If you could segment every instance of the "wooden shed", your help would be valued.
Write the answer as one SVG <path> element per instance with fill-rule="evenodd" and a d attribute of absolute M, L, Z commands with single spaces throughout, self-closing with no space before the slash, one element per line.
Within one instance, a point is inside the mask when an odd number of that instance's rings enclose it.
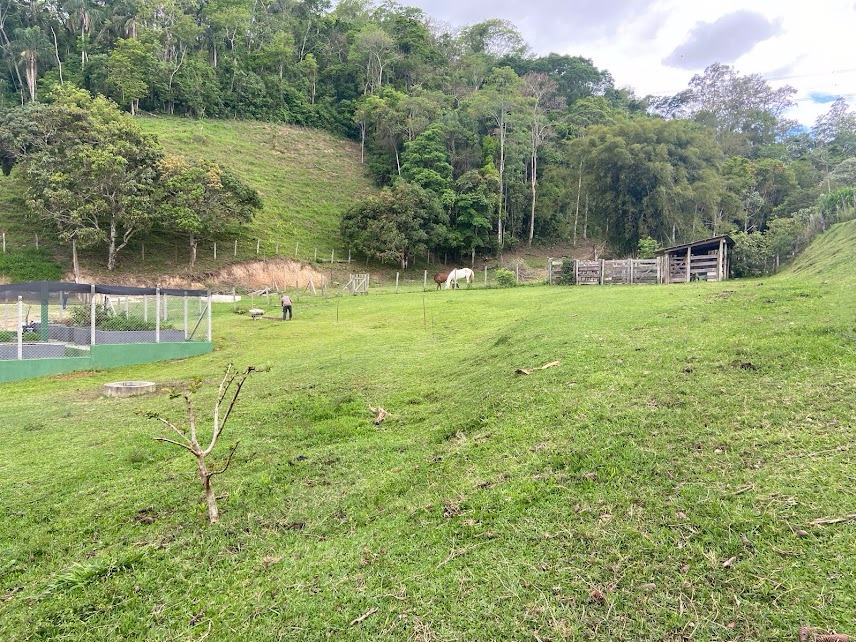
<path fill-rule="evenodd" d="M 662 257 L 663 264 L 662 275 L 662 283 L 672 283 L 689 282 L 693 280 L 718 281 L 726 280 L 729 276 L 730 270 L 730 248 L 734 245 L 734 241 L 727 235 L 723 235 L 691 243 L 658 250 L 657 254 Z"/>

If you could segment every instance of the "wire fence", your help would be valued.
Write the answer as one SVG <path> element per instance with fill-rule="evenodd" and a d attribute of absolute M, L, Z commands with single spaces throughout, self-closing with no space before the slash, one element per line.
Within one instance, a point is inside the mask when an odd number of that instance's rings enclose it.
<path fill-rule="evenodd" d="M 85 356 L 93 345 L 146 344 L 211 340 L 210 292 L 201 290 L 142 288 L 51 282 L 31 282 L 0 286 L 0 360 L 19 359 L 58 358 Z"/>

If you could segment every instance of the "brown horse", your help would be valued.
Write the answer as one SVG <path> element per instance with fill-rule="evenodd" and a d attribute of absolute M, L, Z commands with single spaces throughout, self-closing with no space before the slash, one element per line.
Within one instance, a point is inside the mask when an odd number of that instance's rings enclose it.
<path fill-rule="evenodd" d="M 433 278 L 437 286 L 438 291 L 448 278 L 448 272 L 445 273 L 438 273 L 434 274 Z"/>

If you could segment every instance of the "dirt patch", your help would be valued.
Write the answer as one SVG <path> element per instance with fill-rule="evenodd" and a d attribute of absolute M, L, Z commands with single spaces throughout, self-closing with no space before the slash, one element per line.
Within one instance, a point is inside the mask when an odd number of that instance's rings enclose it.
<path fill-rule="evenodd" d="M 267 288 L 278 290 L 285 288 L 305 288 L 311 284 L 320 289 L 331 284 L 337 277 L 328 270 L 323 272 L 308 264 L 285 258 L 256 260 L 232 264 L 216 271 L 193 275 L 163 275 L 157 278 L 157 283 L 132 275 L 109 275 L 109 282 L 116 285 L 198 289 L 229 290 L 234 287 L 240 290 L 257 290 Z M 88 283 L 104 283 L 104 275 L 81 274 L 81 281 Z"/>

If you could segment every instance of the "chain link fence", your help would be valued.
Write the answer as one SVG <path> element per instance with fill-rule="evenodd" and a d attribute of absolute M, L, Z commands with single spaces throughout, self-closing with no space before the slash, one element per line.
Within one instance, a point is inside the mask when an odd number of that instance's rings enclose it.
<path fill-rule="evenodd" d="M 143 288 L 50 282 L 31 282 L 0 286 L 0 360 L 54 358 L 85 356 L 92 345 L 167 343 L 191 341 L 206 342 L 211 340 L 210 292 L 202 290 Z"/>

